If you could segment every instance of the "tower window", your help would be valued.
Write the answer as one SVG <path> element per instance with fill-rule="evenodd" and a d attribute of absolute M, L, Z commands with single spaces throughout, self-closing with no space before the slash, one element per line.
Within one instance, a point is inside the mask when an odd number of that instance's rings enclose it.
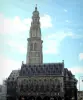
<path fill-rule="evenodd" d="M 37 50 L 37 43 L 34 43 L 34 50 Z"/>
<path fill-rule="evenodd" d="M 33 43 L 31 43 L 30 50 L 33 50 Z"/>
<path fill-rule="evenodd" d="M 37 21 L 36 17 L 35 20 L 36 21 Z"/>

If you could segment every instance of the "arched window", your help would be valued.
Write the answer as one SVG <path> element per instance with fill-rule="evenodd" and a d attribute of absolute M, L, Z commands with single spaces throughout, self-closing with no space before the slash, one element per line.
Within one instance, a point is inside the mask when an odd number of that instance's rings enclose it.
<path fill-rule="evenodd" d="M 27 83 L 26 86 L 27 91 L 29 87 Z"/>
<path fill-rule="evenodd" d="M 37 50 L 37 43 L 34 43 L 34 50 Z"/>
<path fill-rule="evenodd" d="M 49 91 L 49 85 L 46 85 L 46 91 Z"/>
<path fill-rule="evenodd" d="M 38 33 L 37 35 L 38 31 L 38 28 L 36 28 L 36 37 L 38 37 Z"/>
<path fill-rule="evenodd" d="M 36 87 L 36 91 L 40 90 L 39 89 L 39 85 L 37 83 Z"/>
<path fill-rule="evenodd" d="M 40 88 L 41 92 L 45 91 L 44 90 L 44 85 L 42 84 Z"/>
<path fill-rule="evenodd" d="M 30 50 L 33 50 L 33 43 L 31 43 L 30 48 Z"/>
<path fill-rule="evenodd" d="M 23 91 L 23 84 L 21 84 L 20 91 Z"/>
<path fill-rule="evenodd" d="M 26 74 L 25 73 L 24 69 L 22 72 L 22 75 Z"/>

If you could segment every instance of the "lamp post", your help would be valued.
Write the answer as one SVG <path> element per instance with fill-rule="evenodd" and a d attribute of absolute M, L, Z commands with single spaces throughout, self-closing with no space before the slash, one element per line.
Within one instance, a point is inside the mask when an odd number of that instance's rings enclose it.
<path fill-rule="evenodd" d="M 79 79 L 79 92 L 80 90 L 80 78 L 82 78 L 83 76 L 80 76 Z M 83 80 L 82 79 L 82 81 L 83 81 Z"/>

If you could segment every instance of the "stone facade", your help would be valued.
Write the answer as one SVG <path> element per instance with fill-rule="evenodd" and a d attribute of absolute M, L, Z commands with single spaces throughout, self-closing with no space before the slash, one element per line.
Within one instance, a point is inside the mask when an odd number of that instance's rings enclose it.
<path fill-rule="evenodd" d="M 72 73 L 66 68 L 64 68 L 64 61 L 57 63 L 43 63 L 42 45 L 43 41 L 41 39 L 41 32 L 39 18 L 40 20 L 39 13 L 37 10 L 37 7 L 35 7 L 35 11 L 33 13 L 31 25 L 30 30 L 30 38 L 26 39 L 28 40 L 27 55 L 26 59 L 26 63 L 25 65 L 22 61 L 21 69 L 16 71 L 12 71 L 12 72 L 8 78 L 7 83 L 7 100 L 16 100 L 16 99 L 20 100 L 24 98 L 26 100 L 36 99 L 37 100 L 41 99 L 42 100 L 48 100 L 52 99 L 57 100 L 63 100 L 63 99 L 67 100 L 71 100 L 73 96 L 74 100 L 77 100 L 77 89 L 76 84 L 77 86 L 77 81 Z"/>
<path fill-rule="evenodd" d="M 83 100 L 83 91 L 78 91 L 77 95 L 78 99 L 79 100 Z"/>
<path fill-rule="evenodd" d="M 8 79 L 10 81 L 16 81 L 18 76 L 19 76 L 19 74 L 20 70 L 13 70 L 9 76 Z"/>
<path fill-rule="evenodd" d="M 20 100 L 21 97 L 27 98 L 29 98 L 25 100 L 29 100 L 31 98 L 36 99 L 40 97 L 43 99 L 46 97 L 53 98 L 51 97 L 55 98 L 62 98 L 59 100 L 62 100 L 63 97 L 65 100 L 77 100 L 77 86 L 76 88 L 77 81 L 72 73 L 66 68 L 64 68 L 64 62 L 61 63 L 48 64 L 36 65 L 27 65 L 22 63 L 21 69 L 22 70 L 18 71 L 19 75 L 16 79 L 17 80 L 11 80 L 11 78 L 8 78 L 7 87 L 8 89 L 7 94 L 9 94 L 8 96 L 8 100 L 15 100 L 17 98 Z M 45 100 L 47 100 L 46 98 Z M 54 99 L 56 100 L 58 99 Z"/>
<path fill-rule="evenodd" d="M 56 95 L 57 92 L 60 96 L 61 94 L 61 97 L 64 97 L 64 90 L 63 90 L 64 88 L 63 75 L 64 77 L 63 73 L 64 67 L 63 62 L 61 63 L 51 64 L 35 65 L 28 65 L 28 66 L 25 64 L 23 64 L 21 68 L 20 75 L 17 80 L 18 81 L 17 90 L 19 96 L 22 96 L 23 93 L 26 97 L 26 93 L 29 97 L 29 95 L 32 95 L 32 92 L 35 96 L 40 95 L 41 95 L 42 98 L 42 95 L 41 94 L 45 95 L 46 93 L 48 97 L 49 96 L 53 96 Z"/>
<path fill-rule="evenodd" d="M 13 70 L 9 76 L 7 80 L 7 98 L 10 98 L 10 100 L 12 99 L 12 100 L 16 98 L 16 91 L 17 79 L 19 75 L 20 70 Z"/>
<path fill-rule="evenodd" d="M 66 68 L 64 68 L 64 89 L 65 93 L 64 97 L 67 98 L 71 98 L 75 100 L 77 100 L 77 81 L 75 77 L 71 72 L 72 71 L 70 71 Z"/>

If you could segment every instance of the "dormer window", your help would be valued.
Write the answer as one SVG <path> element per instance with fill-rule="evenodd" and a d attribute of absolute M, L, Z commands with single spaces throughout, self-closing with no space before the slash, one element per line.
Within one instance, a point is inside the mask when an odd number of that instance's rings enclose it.
<path fill-rule="evenodd" d="M 36 17 L 35 20 L 36 21 L 37 21 Z"/>
<path fill-rule="evenodd" d="M 23 69 L 23 74 L 24 76 L 25 72 Z"/>
<path fill-rule="evenodd" d="M 10 80 L 10 78 L 7 79 Z"/>
<path fill-rule="evenodd" d="M 14 80 L 14 78 L 11 79 Z"/>

